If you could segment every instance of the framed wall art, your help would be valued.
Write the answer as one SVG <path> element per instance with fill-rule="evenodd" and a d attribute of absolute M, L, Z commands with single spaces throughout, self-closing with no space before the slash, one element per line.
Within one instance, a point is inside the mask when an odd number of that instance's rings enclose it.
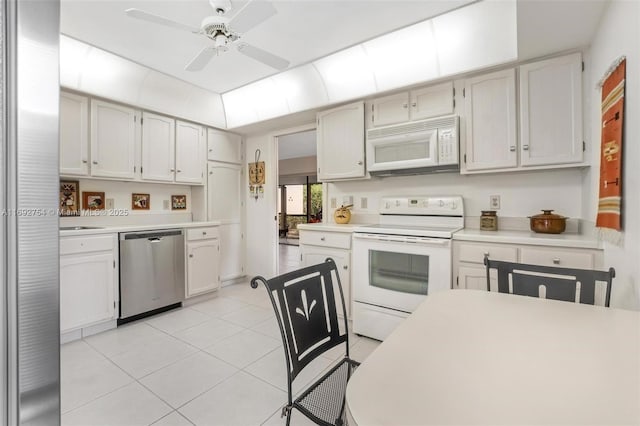
<path fill-rule="evenodd" d="M 132 210 L 150 210 L 150 194 L 132 193 Z"/>
<path fill-rule="evenodd" d="M 186 210 L 187 207 L 186 202 L 186 195 L 171 195 L 171 209 L 174 210 Z"/>
<path fill-rule="evenodd" d="M 59 216 L 76 216 L 80 215 L 80 202 L 79 181 L 75 181 L 61 180 L 59 188 Z"/>
<path fill-rule="evenodd" d="M 83 200 L 83 209 L 88 210 L 101 210 L 105 209 L 105 192 L 82 192 Z"/>

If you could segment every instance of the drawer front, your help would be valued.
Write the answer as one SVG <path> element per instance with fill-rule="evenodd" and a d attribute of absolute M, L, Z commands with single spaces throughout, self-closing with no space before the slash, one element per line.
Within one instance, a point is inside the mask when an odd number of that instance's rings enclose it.
<path fill-rule="evenodd" d="M 115 235 L 100 235 L 98 236 L 80 236 L 64 237 L 60 238 L 60 255 L 63 255 L 79 253 L 85 253 L 99 251 L 112 251 L 114 247 Z"/>
<path fill-rule="evenodd" d="M 484 264 L 484 257 L 486 253 L 491 260 L 496 260 L 512 262 L 516 262 L 518 250 L 516 247 L 502 246 L 497 246 L 486 244 L 481 244 L 477 245 L 473 244 L 460 244 L 459 249 L 459 261 Z"/>
<path fill-rule="evenodd" d="M 521 248 L 521 263 L 538 265 L 585 269 L 593 269 L 595 266 L 595 253 L 592 251 L 578 251 L 551 249 L 528 248 Z"/>
<path fill-rule="evenodd" d="M 333 232 L 307 231 L 305 230 L 300 230 L 300 244 L 330 247 L 349 249 L 351 248 L 351 233 Z"/>
<path fill-rule="evenodd" d="M 186 237 L 187 241 L 192 241 L 210 239 L 219 239 L 219 227 L 203 227 L 201 228 L 190 228 L 186 229 Z"/>

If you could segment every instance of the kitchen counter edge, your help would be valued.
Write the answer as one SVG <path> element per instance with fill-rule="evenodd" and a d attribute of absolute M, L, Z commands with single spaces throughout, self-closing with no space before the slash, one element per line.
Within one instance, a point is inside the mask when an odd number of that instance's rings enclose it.
<path fill-rule="evenodd" d="M 366 224 L 347 224 L 325 223 L 308 223 L 306 224 L 298 224 L 296 229 L 303 231 L 309 230 L 314 231 L 339 232 L 352 233 L 355 228 L 361 227 Z"/>
<path fill-rule="evenodd" d="M 573 248 L 602 249 L 601 243 L 594 235 L 573 234 L 569 233 L 561 234 L 546 234 L 536 233 L 529 231 L 483 231 L 476 229 L 463 229 L 453 234 L 453 239 L 459 241 L 491 242 L 496 243 L 518 244 L 562 247 Z"/>
<path fill-rule="evenodd" d="M 96 229 L 66 230 L 60 230 L 59 233 L 60 237 L 111 233 L 132 232 L 146 230 L 179 229 L 199 227 L 209 227 L 222 225 L 220 221 L 209 221 L 205 222 L 197 222 L 175 223 L 168 224 L 138 225 L 125 225 L 107 226 Z"/>

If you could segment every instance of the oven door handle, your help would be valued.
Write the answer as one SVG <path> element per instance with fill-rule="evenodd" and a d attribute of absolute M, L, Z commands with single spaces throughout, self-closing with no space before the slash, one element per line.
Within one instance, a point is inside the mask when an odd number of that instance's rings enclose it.
<path fill-rule="evenodd" d="M 375 234 L 366 234 L 356 233 L 353 238 L 382 241 L 419 244 L 444 246 L 449 244 L 450 240 L 448 239 L 421 237 L 402 236 L 398 236 Z"/>

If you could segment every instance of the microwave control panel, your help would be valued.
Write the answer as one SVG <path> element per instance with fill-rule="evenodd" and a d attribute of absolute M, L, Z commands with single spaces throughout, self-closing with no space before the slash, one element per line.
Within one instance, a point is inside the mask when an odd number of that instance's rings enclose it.
<path fill-rule="evenodd" d="M 454 164 L 458 164 L 458 145 L 457 130 L 454 126 L 449 128 L 442 128 L 438 129 L 438 165 Z"/>

